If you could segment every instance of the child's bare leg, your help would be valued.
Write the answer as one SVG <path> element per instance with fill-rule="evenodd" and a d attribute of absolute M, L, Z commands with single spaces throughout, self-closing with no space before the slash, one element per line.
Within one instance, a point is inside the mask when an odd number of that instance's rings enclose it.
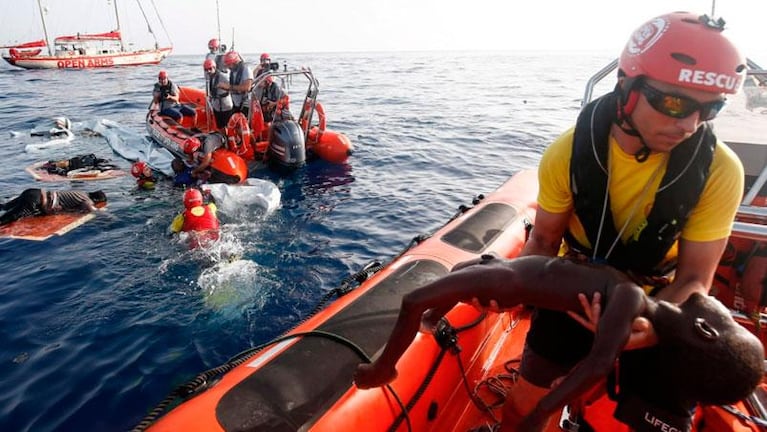
<path fill-rule="evenodd" d="M 517 432 L 519 424 L 524 417 L 533 411 L 537 404 L 544 396 L 550 392 L 550 389 L 536 386 L 519 376 L 517 381 L 513 385 L 505 404 L 502 409 L 501 427 L 499 432 Z M 561 432 L 558 426 L 558 421 L 551 416 L 546 422 L 541 430 L 545 432 Z"/>

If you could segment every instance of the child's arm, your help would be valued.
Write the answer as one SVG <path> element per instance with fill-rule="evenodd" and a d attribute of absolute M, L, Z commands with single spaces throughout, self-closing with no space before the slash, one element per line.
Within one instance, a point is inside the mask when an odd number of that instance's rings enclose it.
<path fill-rule="evenodd" d="M 632 330 L 632 323 L 644 310 L 646 306 L 644 292 L 640 287 L 631 282 L 624 282 L 610 287 L 606 295 L 606 303 L 597 327 L 592 348 L 586 358 L 582 361 L 565 377 L 563 381 L 540 401 L 536 407 L 525 419 L 519 430 L 536 430 L 532 425 L 538 425 L 550 415 L 591 388 L 607 375 L 614 366 L 615 361 L 628 340 Z"/>
<path fill-rule="evenodd" d="M 370 364 L 359 364 L 353 379 L 358 388 L 365 389 L 380 386 L 392 381 L 397 377 L 396 363 L 412 342 L 420 328 L 422 315 L 432 304 L 439 303 L 444 305 L 446 301 L 439 299 L 446 296 L 437 288 L 431 284 L 416 290 L 404 297 L 398 318 L 384 350 L 376 361 Z M 451 307 L 457 302 L 453 301 Z"/>
<path fill-rule="evenodd" d="M 359 364 L 353 380 L 359 388 L 369 388 L 384 385 L 397 377 L 396 363 L 412 342 L 420 327 L 424 312 L 430 310 L 427 318 L 433 321 L 442 316 L 459 302 L 470 300 L 481 287 L 492 286 L 500 289 L 504 288 L 504 276 L 508 272 L 506 264 L 499 263 L 493 270 L 478 266 L 468 267 L 449 274 L 409 293 L 403 299 L 399 315 L 386 346 L 377 360 L 371 364 Z"/>

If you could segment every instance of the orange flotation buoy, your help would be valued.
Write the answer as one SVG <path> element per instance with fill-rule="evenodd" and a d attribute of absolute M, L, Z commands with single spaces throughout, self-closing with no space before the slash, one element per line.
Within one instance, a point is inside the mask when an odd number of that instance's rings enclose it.
<path fill-rule="evenodd" d="M 234 113 L 230 118 L 226 126 L 225 130 L 227 137 L 227 148 L 231 151 L 247 160 L 254 160 L 254 150 L 251 144 L 252 140 L 252 136 L 247 119 L 242 113 Z"/>
<path fill-rule="evenodd" d="M 323 105 L 319 102 L 315 102 L 314 109 L 318 116 L 318 126 L 313 126 L 310 130 L 308 127 L 308 117 L 311 110 L 311 103 L 307 100 L 304 106 L 303 115 L 299 121 L 299 126 L 304 130 L 309 129 L 309 133 L 313 129 L 317 128 L 316 133 L 317 135 L 314 142 L 316 143 L 319 139 L 319 138 L 326 129 L 326 116 Z M 310 133 L 310 140 L 312 139 Z"/>
<path fill-rule="evenodd" d="M 315 102 L 315 111 L 318 116 L 318 124 L 308 129 L 306 144 L 307 150 L 312 152 L 322 159 L 332 163 L 341 163 L 345 162 L 352 151 L 352 143 L 344 134 L 326 129 L 326 115 L 323 105 L 319 102 Z M 310 101 L 307 101 L 304 107 L 304 116 L 298 121 L 302 129 L 307 128 L 308 116 L 311 109 Z"/>
<path fill-rule="evenodd" d="M 319 127 L 315 126 L 309 132 L 309 142 L 314 144 L 307 148 L 322 159 L 332 163 L 342 163 L 346 161 L 353 150 L 351 141 L 347 136 L 341 133 L 330 130 L 322 131 Z"/>
<path fill-rule="evenodd" d="M 264 120 L 263 115 L 259 101 L 255 100 L 251 100 L 250 107 L 250 114 L 251 118 L 250 123 L 250 127 L 253 135 L 256 141 L 266 139 L 265 132 L 265 124 Z"/>
<path fill-rule="evenodd" d="M 210 166 L 222 173 L 231 176 L 235 176 L 239 178 L 238 183 L 244 183 L 247 178 L 248 172 L 248 168 L 244 159 L 233 152 L 224 148 L 219 148 L 213 152 Z"/>

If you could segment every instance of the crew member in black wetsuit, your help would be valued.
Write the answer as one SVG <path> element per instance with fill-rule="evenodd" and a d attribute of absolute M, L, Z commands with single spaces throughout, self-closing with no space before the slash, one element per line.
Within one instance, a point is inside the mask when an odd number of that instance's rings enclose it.
<path fill-rule="evenodd" d="M 105 206 L 107 201 L 106 195 L 100 190 L 88 192 L 70 190 L 60 191 L 49 191 L 43 189 L 33 188 L 24 190 L 18 197 L 0 205 L 0 210 L 6 211 L 0 218 L 0 225 L 4 225 L 25 217 L 48 215 L 71 212 L 88 212 L 95 211 Z"/>

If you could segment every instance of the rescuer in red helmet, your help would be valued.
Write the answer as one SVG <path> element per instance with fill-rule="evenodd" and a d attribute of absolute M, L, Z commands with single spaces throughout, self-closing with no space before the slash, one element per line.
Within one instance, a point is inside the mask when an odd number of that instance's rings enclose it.
<path fill-rule="evenodd" d="M 184 174 L 188 170 L 189 176 L 194 183 L 200 184 L 205 182 L 235 184 L 245 180 L 238 174 L 228 173 L 214 167 L 214 152 L 221 148 L 225 148 L 227 140 L 223 134 L 216 132 L 212 133 L 202 133 L 188 138 L 181 144 L 180 149 L 187 157 L 185 161 L 178 158 L 173 161 L 172 165 L 173 169 L 177 176 Z"/>
<path fill-rule="evenodd" d="M 585 260 L 603 262 L 632 275 L 659 299 L 679 304 L 696 292 L 707 296 L 716 269 L 727 241 L 744 187 L 743 166 L 732 150 L 716 137 L 709 122 L 724 108 L 726 97 L 739 91 L 746 72 L 746 59 L 727 37 L 723 21 L 687 12 L 675 12 L 652 18 L 632 34 L 620 57 L 616 89 L 584 106 L 575 124 L 545 149 L 538 170 L 539 182 L 538 205 L 533 229 L 521 255 L 557 256 L 561 246 L 566 255 Z M 503 418 L 528 414 L 558 379 L 566 375 L 592 348 L 593 334 L 564 313 L 537 308 L 532 321 L 520 367 L 521 378 L 513 385 Z M 675 389 L 668 389 L 662 375 L 681 371 L 669 371 L 646 355 L 652 348 L 624 352 L 620 358 L 616 418 L 637 430 L 645 430 L 641 422 L 650 415 L 672 429 L 687 430 L 691 420 L 689 402 L 676 397 Z M 502 430 L 516 430 L 504 421 Z M 673 279 L 665 277 L 674 269 Z"/>
<path fill-rule="evenodd" d="M 204 204 L 203 195 L 199 189 L 191 188 L 185 191 L 183 198 L 184 210 L 175 217 L 169 229 L 172 234 L 183 232 L 188 233 L 189 237 L 189 244 L 190 248 L 203 247 L 208 245 L 219 238 L 219 230 L 220 224 L 216 214 L 217 210 L 215 203 Z"/>
<path fill-rule="evenodd" d="M 236 51 L 229 51 L 224 56 L 224 64 L 229 70 L 229 81 L 219 83 L 218 87 L 229 92 L 231 96 L 233 104 L 233 112 L 241 112 L 247 116 L 248 115 L 250 99 L 250 92 L 253 85 L 253 71 L 249 66 Z"/>
<path fill-rule="evenodd" d="M 131 167 L 131 175 L 137 179 L 137 185 L 140 189 L 149 190 L 154 189 L 157 182 L 157 176 L 149 165 L 143 161 L 135 161 Z"/>
<path fill-rule="evenodd" d="M 226 46 L 219 43 L 219 40 L 216 38 L 209 39 L 208 46 L 209 51 L 206 55 L 205 60 L 213 60 L 216 64 L 217 70 L 221 72 L 227 72 L 227 69 L 224 63 L 224 54 L 226 51 Z"/>
<path fill-rule="evenodd" d="M 214 115 L 217 129 L 220 130 L 226 126 L 233 112 L 233 104 L 230 92 L 219 87 L 219 83 L 227 83 L 229 79 L 228 74 L 218 70 L 216 63 L 213 59 L 206 59 L 203 64 L 204 74 L 206 82 L 206 94 Z"/>
<path fill-rule="evenodd" d="M 168 116 L 177 122 L 181 121 L 182 116 L 187 116 L 192 118 L 192 124 L 196 123 L 196 110 L 180 103 L 180 91 L 177 85 L 170 80 L 167 71 L 161 69 L 158 74 L 158 81 L 154 84 L 153 93 L 153 104 L 155 108 L 159 110 L 159 115 Z"/>
<path fill-rule="evenodd" d="M 260 61 L 258 66 L 254 72 L 254 76 L 256 79 L 268 71 L 272 70 L 272 64 L 271 59 L 268 53 L 262 53 L 260 56 Z M 277 66 L 276 62 L 274 66 Z"/>

